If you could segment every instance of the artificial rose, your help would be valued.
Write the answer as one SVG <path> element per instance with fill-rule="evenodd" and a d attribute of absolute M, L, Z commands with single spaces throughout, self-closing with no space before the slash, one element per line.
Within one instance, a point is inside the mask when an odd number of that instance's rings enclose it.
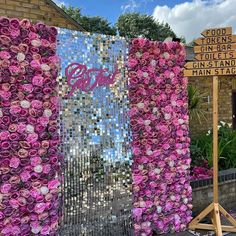
<path fill-rule="evenodd" d="M 9 192 L 11 188 L 11 184 L 5 183 L 6 184 L 2 184 L 0 188 L 1 193 L 5 194 L 9 193 Z"/>
<path fill-rule="evenodd" d="M 11 157 L 10 164 L 9 166 L 13 168 L 18 168 L 20 163 L 20 159 L 16 157 L 13 157 L 12 159 Z"/>
<path fill-rule="evenodd" d="M 32 84 L 38 86 L 42 87 L 43 86 L 44 78 L 41 76 L 34 76 L 32 80 Z"/>
<path fill-rule="evenodd" d="M 11 57 L 10 53 L 6 51 L 0 51 L 0 58 L 4 60 L 5 59 L 10 59 Z"/>
<path fill-rule="evenodd" d="M 20 51 L 17 55 L 17 59 L 20 63 L 21 62 L 25 60 L 25 54 L 21 52 Z"/>
<path fill-rule="evenodd" d="M 26 108 L 26 109 L 30 107 L 30 102 L 26 100 L 22 100 L 20 103 L 20 104 L 22 108 Z"/>
<path fill-rule="evenodd" d="M 49 181 L 48 186 L 49 189 L 52 190 L 50 189 L 55 189 L 59 187 L 60 183 L 59 181 L 55 179 L 56 180 L 53 180 Z"/>

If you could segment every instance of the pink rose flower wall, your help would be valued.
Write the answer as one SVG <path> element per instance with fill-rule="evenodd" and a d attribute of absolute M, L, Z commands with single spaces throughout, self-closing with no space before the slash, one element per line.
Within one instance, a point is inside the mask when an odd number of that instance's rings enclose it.
<path fill-rule="evenodd" d="M 59 209 L 60 162 L 60 155 L 58 152 L 59 139 L 58 128 L 58 94 L 56 81 L 59 61 L 56 55 L 56 39 L 57 31 L 54 27 L 50 27 L 40 23 L 32 24 L 27 20 L 9 19 L 1 16 L 0 21 L 0 235 L 19 235 L 23 236 L 32 235 L 56 235 L 60 216 Z"/>
<path fill-rule="evenodd" d="M 129 86 L 130 111 L 129 111 L 132 134 L 132 140 L 133 164 L 132 168 L 133 180 L 133 208 L 132 213 L 134 221 L 134 227 L 136 235 L 152 235 L 154 230 L 159 233 L 172 232 L 176 232 L 184 230 L 191 219 L 191 198 L 190 175 L 189 171 L 190 163 L 190 155 L 189 148 L 190 144 L 188 122 L 188 117 L 187 78 L 183 77 L 182 69 L 185 62 L 185 51 L 181 44 L 174 42 L 154 42 L 143 39 L 134 39 L 131 44 L 129 55 L 129 75 L 130 79 Z"/>

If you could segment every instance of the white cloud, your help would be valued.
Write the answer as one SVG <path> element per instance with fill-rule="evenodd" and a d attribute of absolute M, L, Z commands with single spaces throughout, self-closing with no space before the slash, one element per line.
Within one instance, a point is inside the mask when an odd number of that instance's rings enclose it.
<path fill-rule="evenodd" d="M 121 6 L 122 13 L 133 12 L 139 8 L 143 7 L 141 6 L 146 6 L 149 2 L 153 2 L 155 0 L 128 0 L 127 4 Z"/>
<path fill-rule="evenodd" d="M 194 0 L 191 2 L 186 2 L 176 5 L 172 8 L 165 6 L 156 6 L 153 13 L 154 18 L 161 22 L 163 21 L 169 23 L 171 27 L 178 36 L 184 36 L 187 42 L 189 42 L 196 38 L 200 37 L 200 34 L 204 29 L 214 27 L 219 27 L 232 26 L 236 33 L 236 16 L 235 12 L 236 8 L 236 0 Z"/>
<path fill-rule="evenodd" d="M 133 0 L 129 0 L 127 4 L 126 5 L 122 5 L 121 8 L 122 12 L 124 13 L 129 12 L 133 12 L 138 8 L 140 7 L 140 3 L 136 2 L 138 1 Z"/>

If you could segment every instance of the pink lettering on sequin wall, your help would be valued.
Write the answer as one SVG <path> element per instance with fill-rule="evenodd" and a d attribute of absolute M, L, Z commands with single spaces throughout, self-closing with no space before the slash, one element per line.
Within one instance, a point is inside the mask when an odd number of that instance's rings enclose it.
<path fill-rule="evenodd" d="M 118 69 L 116 66 L 114 72 L 111 74 L 108 73 L 109 70 L 107 68 L 103 69 L 103 68 L 99 69 L 95 68 L 88 69 L 87 66 L 79 63 L 71 63 L 66 67 L 65 71 L 65 75 L 67 79 L 67 83 L 70 88 L 71 88 L 70 92 L 65 96 L 67 97 L 71 97 L 73 93 L 76 89 L 79 89 L 85 92 L 87 92 L 91 91 L 97 87 L 98 86 L 104 86 L 112 84 L 115 82 L 115 78 L 118 73 Z"/>

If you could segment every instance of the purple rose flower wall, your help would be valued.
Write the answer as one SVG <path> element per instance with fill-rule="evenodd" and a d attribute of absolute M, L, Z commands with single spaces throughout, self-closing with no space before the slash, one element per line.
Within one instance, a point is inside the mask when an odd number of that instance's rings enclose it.
<path fill-rule="evenodd" d="M 61 157 L 58 151 L 59 140 L 58 127 L 58 97 L 57 84 L 56 80 L 59 66 L 59 59 L 56 54 L 56 40 L 57 32 L 56 28 L 47 26 L 41 23 L 33 24 L 27 20 L 9 19 L 1 16 L 0 21 L 0 75 L 0 235 L 5 235 L 9 236 L 14 235 L 24 236 L 31 235 L 56 235 L 59 224 L 60 214 L 60 204 L 59 193 L 61 170 L 60 165 L 61 161 Z"/>
<path fill-rule="evenodd" d="M 189 149 L 190 143 L 189 134 L 188 117 L 187 78 L 183 77 L 182 69 L 185 62 L 185 51 L 181 44 L 174 42 L 154 42 L 143 39 L 134 39 L 130 45 L 129 58 L 129 76 L 130 122 L 132 133 L 132 141 L 133 163 L 132 167 L 133 183 L 133 207 L 132 211 L 135 233 L 143 236 L 152 235 L 154 230 L 159 233 L 174 232 L 178 232 L 184 230 L 191 219 L 191 206 L 190 167 L 190 154 Z"/>

